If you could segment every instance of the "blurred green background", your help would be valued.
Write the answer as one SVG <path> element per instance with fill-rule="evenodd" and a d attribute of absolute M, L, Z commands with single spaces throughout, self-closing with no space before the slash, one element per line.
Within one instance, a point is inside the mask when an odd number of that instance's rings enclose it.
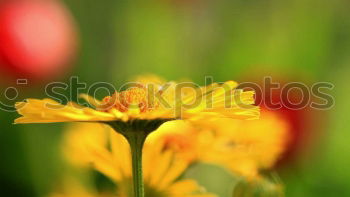
<path fill-rule="evenodd" d="M 68 0 L 64 2 L 74 16 L 79 33 L 79 51 L 72 71 L 60 81 L 68 81 L 70 76 L 80 76 L 79 80 L 91 84 L 98 81 L 110 82 L 118 86 L 135 75 L 146 73 L 155 73 L 167 79 L 189 78 L 203 85 L 205 76 L 213 76 L 215 81 L 234 80 L 243 80 L 250 76 L 258 76 L 262 73 L 272 73 L 278 76 L 286 76 L 290 79 L 310 82 L 325 81 L 333 83 L 335 87 L 331 92 L 336 102 L 333 108 L 321 113 L 322 121 L 315 119 L 313 132 L 319 134 L 312 142 L 312 147 L 302 152 L 293 164 L 278 170 L 286 189 L 286 195 L 291 197 L 350 196 L 350 128 L 348 119 L 350 91 L 348 84 L 350 80 L 350 1 L 346 0 L 321 1 L 317 0 L 218 0 L 174 0 L 120 1 Z M 63 124 L 38 125 L 12 125 L 13 120 L 19 115 L 1 111 L 0 142 L 0 196 L 44 196 L 51 191 L 55 182 L 60 178 L 64 165 L 60 157 L 59 146 Z M 40 87 L 27 89 L 20 93 L 21 98 L 33 97 L 44 98 L 44 89 Z M 211 191 L 220 191 L 220 181 L 216 186 L 203 180 L 199 181 L 209 185 Z M 216 168 L 214 175 L 230 179 Z M 201 177 L 192 172 L 190 176 Z"/>

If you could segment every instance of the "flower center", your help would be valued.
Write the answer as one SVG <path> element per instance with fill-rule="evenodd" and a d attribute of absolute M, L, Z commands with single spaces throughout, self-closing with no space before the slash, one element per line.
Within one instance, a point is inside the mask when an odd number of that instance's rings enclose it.
<path fill-rule="evenodd" d="M 149 99 L 149 93 L 146 88 L 142 87 L 132 87 L 134 88 L 129 88 L 128 90 L 120 92 L 115 92 L 112 96 L 108 96 L 103 99 L 103 103 L 106 108 L 105 109 L 115 108 L 120 111 L 122 112 L 126 112 L 130 109 L 139 109 L 141 113 L 150 111 L 157 107 L 159 104 L 153 100 Z"/>
<path fill-rule="evenodd" d="M 192 147 L 191 140 L 187 138 L 189 137 L 183 135 L 169 134 L 170 135 L 166 136 L 164 140 L 165 146 L 166 149 L 170 149 L 175 150 L 178 152 L 183 152 L 191 149 Z"/>

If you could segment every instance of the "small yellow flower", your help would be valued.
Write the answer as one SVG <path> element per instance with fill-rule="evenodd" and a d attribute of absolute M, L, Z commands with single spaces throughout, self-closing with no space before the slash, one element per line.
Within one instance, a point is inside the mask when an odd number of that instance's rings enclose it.
<path fill-rule="evenodd" d="M 174 151 L 182 158 L 190 162 L 204 162 L 216 164 L 224 167 L 236 174 L 251 178 L 259 176 L 259 170 L 272 168 L 275 163 L 283 152 L 289 139 L 288 133 L 289 128 L 287 123 L 275 113 L 271 112 L 264 112 L 260 120 L 253 120 L 249 121 L 228 119 L 217 119 L 215 123 L 202 121 L 194 125 L 181 121 L 165 123 L 155 132 L 150 135 L 148 141 L 157 140 L 162 140 L 166 148 Z"/>
<path fill-rule="evenodd" d="M 171 121 L 163 124 L 156 132 L 151 133 L 149 137 L 147 138 L 147 142 L 152 143 L 162 143 L 165 149 L 169 149 L 175 152 L 181 159 L 185 160 L 190 163 L 198 161 L 200 156 L 201 152 L 205 151 L 209 151 L 211 150 L 201 149 L 203 148 L 199 141 L 199 135 L 205 134 L 200 132 L 199 132 L 198 128 L 191 124 L 186 121 L 180 120 L 174 120 L 176 121 Z M 205 139 L 209 143 L 212 139 Z M 209 149 L 214 147 L 204 147 Z"/>
<path fill-rule="evenodd" d="M 215 147 L 203 153 L 200 159 L 202 161 L 219 164 L 229 169 L 233 172 L 249 177 L 254 177 L 259 176 L 259 170 L 264 169 L 268 169 L 272 167 L 282 154 L 285 149 L 289 138 L 288 134 L 289 128 L 287 123 L 275 113 L 271 112 L 264 112 L 260 120 L 247 121 L 227 119 L 219 121 L 217 125 L 212 125 L 212 131 L 214 131 L 215 139 Z"/>
<path fill-rule="evenodd" d="M 67 131 L 65 135 L 63 147 L 64 154 L 72 164 L 77 165 L 78 167 L 90 165 L 92 164 L 95 169 L 110 178 L 116 185 L 118 197 L 127 197 L 132 196 L 132 183 L 131 185 L 132 175 L 130 148 L 127 142 L 122 136 L 103 124 L 91 123 L 74 123 Z M 207 193 L 193 180 L 177 180 L 187 168 L 189 163 L 177 157 L 175 153 L 170 150 L 166 150 L 163 143 L 159 143 L 155 141 L 146 141 L 143 154 L 144 158 L 143 162 L 144 166 L 145 196 L 172 197 L 213 197 L 214 195 Z M 80 139 L 78 144 L 76 139 Z"/>

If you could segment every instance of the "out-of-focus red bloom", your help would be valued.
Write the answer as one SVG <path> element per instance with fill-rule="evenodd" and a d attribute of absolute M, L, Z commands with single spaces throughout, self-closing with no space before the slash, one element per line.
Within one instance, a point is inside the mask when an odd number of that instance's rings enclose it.
<path fill-rule="evenodd" d="M 7 75 L 14 77 L 23 77 L 40 81 L 58 76 L 66 72 L 70 61 L 73 57 L 76 51 L 77 42 L 75 25 L 71 16 L 67 9 L 60 2 L 53 0 L 9 0 L 5 1 L 0 1 L 0 63 L 1 75 L 5 70 Z"/>

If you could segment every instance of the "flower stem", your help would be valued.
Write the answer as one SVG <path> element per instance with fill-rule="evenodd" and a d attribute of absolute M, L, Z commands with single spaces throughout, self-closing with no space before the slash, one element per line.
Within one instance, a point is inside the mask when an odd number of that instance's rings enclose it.
<path fill-rule="evenodd" d="M 130 145 L 132 157 L 132 171 L 133 179 L 134 197 L 144 197 L 144 187 L 142 169 L 142 150 L 147 134 L 144 132 L 139 132 L 135 131 L 137 132 L 128 132 L 125 136 L 127 139 Z"/>
<path fill-rule="evenodd" d="M 123 135 L 127 140 L 130 146 L 132 157 L 132 169 L 133 181 L 134 197 L 145 197 L 144 188 L 143 178 L 142 171 L 142 152 L 143 146 L 147 136 L 149 134 L 157 129 L 165 122 L 172 120 L 173 119 L 159 119 L 147 120 L 137 119 L 133 119 L 128 121 L 116 121 L 104 122 L 109 125 L 117 132 Z"/>

